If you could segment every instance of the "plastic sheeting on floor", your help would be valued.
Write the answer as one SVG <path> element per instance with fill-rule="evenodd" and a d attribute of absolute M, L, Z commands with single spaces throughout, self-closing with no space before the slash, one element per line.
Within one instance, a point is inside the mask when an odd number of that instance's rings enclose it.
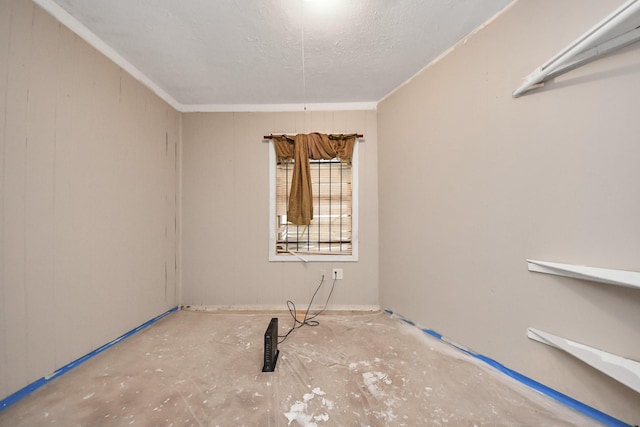
<path fill-rule="evenodd" d="M 288 313 L 271 314 L 179 311 L 114 346 L 46 385 L 0 413 L 0 426 L 244 426 L 575 426 L 598 426 L 598 422 L 533 390 L 466 354 L 385 313 L 361 314 L 329 314 L 319 316 L 320 326 L 298 328 L 279 346 L 280 352 L 275 372 L 263 373 L 263 335 L 271 317 L 279 317 L 280 334 L 284 335 L 293 323 Z"/>

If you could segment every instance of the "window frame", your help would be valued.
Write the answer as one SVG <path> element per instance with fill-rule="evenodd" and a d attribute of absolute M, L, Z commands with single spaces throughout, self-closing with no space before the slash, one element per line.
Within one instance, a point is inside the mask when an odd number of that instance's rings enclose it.
<path fill-rule="evenodd" d="M 351 226 L 352 238 L 352 251 L 351 255 L 320 254 L 276 254 L 277 234 L 278 230 L 276 224 L 276 155 L 273 141 L 269 141 L 269 253 L 269 262 L 358 262 L 358 250 L 359 234 L 358 229 L 359 207 L 359 176 L 358 143 L 356 139 L 351 161 L 352 171 L 352 222 Z"/>

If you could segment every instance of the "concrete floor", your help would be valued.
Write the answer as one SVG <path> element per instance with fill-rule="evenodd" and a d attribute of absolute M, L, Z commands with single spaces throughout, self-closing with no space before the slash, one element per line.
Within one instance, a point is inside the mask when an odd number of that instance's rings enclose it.
<path fill-rule="evenodd" d="M 517 382 L 488 366 L 386 313 L 320 315 L 320 326 L 299 328 L 282 343 L 275 373 L 263 373 L 263 335 L 271 317 L 279 317 L 280 333 L 285 334 L 293 322 L 288 314 L 222 313 L 179 311 L 121 342 L 46 385 L 0 413 L 1 426 L 206 426 L 560 426 L 596 426 L 601 424 Z"/>

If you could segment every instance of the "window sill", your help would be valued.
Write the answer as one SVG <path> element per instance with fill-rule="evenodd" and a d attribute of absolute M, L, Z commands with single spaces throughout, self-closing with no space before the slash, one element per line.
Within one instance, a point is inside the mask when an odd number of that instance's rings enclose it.
<path fill-rule="evenodd" d="M 351 255 L 307 255 L 303 254 L 295 255 L 283 255 L 269 254 L 269 262 L 358 262 L 358 256 L 353 254 Z"/>

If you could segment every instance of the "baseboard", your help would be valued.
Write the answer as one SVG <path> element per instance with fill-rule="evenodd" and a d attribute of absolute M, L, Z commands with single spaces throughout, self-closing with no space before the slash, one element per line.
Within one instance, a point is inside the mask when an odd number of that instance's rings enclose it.
<path fill-rule="evenodd" d="M 263 305 L 182 305 L 179 309 L 187 311 L 225 312 L 246 312 L 257 313 L 290 312 L 285 304 L 265 304 Z M 328 314 L 351 313 L 357 313 L 378 312 L 382 310 L 379 305 L 329 305 L 324 312 Z M 324 306 L 320 305 L 312 305 L 309 311 L 314 312 L 321 310 Z M 307 306 L 298 306 L 295 311 L 303 311 L 307 309 Z"/>

